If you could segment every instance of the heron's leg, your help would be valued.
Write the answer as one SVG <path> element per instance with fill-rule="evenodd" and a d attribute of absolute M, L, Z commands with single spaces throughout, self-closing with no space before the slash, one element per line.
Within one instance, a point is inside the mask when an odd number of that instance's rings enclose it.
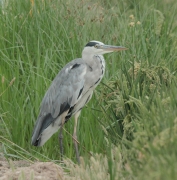
<path fill-rule="evenodd" d="M 66 112 L 64 112 L 61 116 L 62 121 L 60 127 L 61 125 L 59 135 L 59 144 L 60 148 L 61 162 L 63 159 L 63 148 L 64 150 L 63 145 L 63 136 L 62 131 L 63 133 L 63 127 L 65 122 L 65 118 L 68 112 L 67 110 Z"/>
<path fill-rule="evenodd" d="M 59 140 L 60 152 L 61 162 L 63 159 L 63 136 L 62 132 L 63 128 L 63 123 L 60 128 L 59 136 Z"/>
<path fill-rule="evenodd" d="M 73 137 L 74 147 L 75 145 L 76 158 L 78 162 L 78 164 L 80 164 L 80 160 L 79 155 L 78 148 L 77 133 L 77 126 L 78 118 L 80 114 L 80 111 L 76 113 L 74 118 L 75 118 L 74 130 Z"/>

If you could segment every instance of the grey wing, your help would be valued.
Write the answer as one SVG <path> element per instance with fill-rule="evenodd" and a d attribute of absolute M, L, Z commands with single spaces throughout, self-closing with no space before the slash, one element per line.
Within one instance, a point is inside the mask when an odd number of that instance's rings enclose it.
<path fill-rule="evenodd" d="M 59 73 L 53 81 L 51 85 L 45 95 L 41 104 L 40 113 L 33 132 L 32 143 L 33 144 L 35 144 L 35 142 L 39 137 L 43 130 L 45 129 L 52 123 L 64 112 L 68 110 L 76 104 L 82 96 L 82 92 L 84 87 L 85 79 L 85 75 L 87 70 L 87 66 L 85 64 L 77 63 L 77 61 L 73 61 L 65 66 Z"/>

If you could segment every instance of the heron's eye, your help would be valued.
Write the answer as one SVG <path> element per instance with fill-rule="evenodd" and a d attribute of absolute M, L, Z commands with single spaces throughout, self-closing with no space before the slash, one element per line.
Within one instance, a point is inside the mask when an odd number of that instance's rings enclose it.
<path fill-rule="evenodd" d="M 98 48 L 100 46 L 97 44 L 93 47 Z"/>

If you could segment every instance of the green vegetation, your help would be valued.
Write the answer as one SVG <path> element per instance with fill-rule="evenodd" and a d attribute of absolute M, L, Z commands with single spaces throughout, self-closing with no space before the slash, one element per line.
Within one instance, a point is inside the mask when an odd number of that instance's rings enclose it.
<path fill-rule="evenodd" d="M 83 110 L 79 121 L 78 134 L 80 154 L 83 158 L 83 163 L 80 168 L 66 162 L 67 167 L 71 167 L 71 176 L 81 177 L 85 179 L 162 179 L 175 179 L 177 175 L 177 85 L 176 77 L 177 63 L 177 5 L 176 0 L 144 0 L 140 1 L 120 0 L 107 0 L 94 2 L 85 0 L 81 1 L 61 0 L 49 0 L 37 1 L 33 4 L 31 0 L 14 0 L 9 3 L 5 1 L 0 7 L 0 117 L 0 151 L 8 158 L 26 159 L 30 161 L 40 160 L 45 161 L 51 160 L 55 161 L 60 159 L 57 133 L 41 148 L 31 147 L 31 137 L 34 124 L 38 115 L 40 103 L 52 80 L 63 66 L 72 59 L 80 57 L 84 45 L 91 40 L 98 40 L 108 44 L 121 45 L 130 49 L 124 52 L 105 55 L 107 66 L 105 76 L 101 84 L 97 88 L 91 101 Z M 74 121 L 72 119 L 65 125 L 64 138 L 64 151 L 66 157 L 76 162 L 72 139 Z"/>

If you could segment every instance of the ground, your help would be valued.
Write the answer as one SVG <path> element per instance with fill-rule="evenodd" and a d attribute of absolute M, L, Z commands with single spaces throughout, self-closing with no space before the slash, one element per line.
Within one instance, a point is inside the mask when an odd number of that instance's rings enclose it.
<path fill-rule="evenodd" d="M 1 157 L 0 160 L 0 180 L 17 180 L 19 179 L 24 180 L 22 179 L 29 180 L 55 180 L 64 179 L 64 174 L 65 174 L 62 168 L 62 167 L 51 162 L 36 162 L 32 164 L 31 164 L 28 162 L 23 160 L 19 161 L 10 161 L 8 162 L 5 158 Z"/>

